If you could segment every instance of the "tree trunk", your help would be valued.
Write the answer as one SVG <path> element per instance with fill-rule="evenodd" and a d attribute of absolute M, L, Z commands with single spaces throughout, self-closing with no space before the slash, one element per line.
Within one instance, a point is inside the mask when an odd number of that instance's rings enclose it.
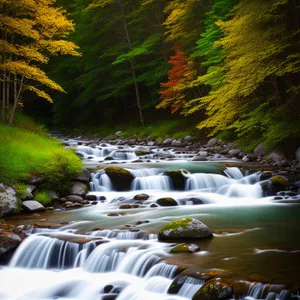
<path fill-rule="evenodd" d="M 14 102 L 13 107 L 10 118 L 9 123 L 9 125 L 12 125 L 14 120 L 15 113 L 19 99 L 20 93 L 21 95 L 21 89 L 22 91 L 24 77 L 22 78 L 19 91 L 18 93 L 17 88 L 17 79 L 15 75 L 14 82 Z"/>
<path fill-rule="evenodd" d="M 5 70 L 3 74 L 2 89 L 2 102 L 1 119 L 2 123 L 6 123 L 6 72 Z"/>
<path fill-rule="evenodd" d="M 142 126 L 144 127 L 144 119 L 141 107 L 140 100 L 140 95 L 139 86 L 136 78 L 136 74 L 134 65 L 131 61 L 130 65 L 131 64 L 132 75 L 134 80 L 135 91 L 136 95 L 136 99 L 139 112 L 140 120 Z"/>

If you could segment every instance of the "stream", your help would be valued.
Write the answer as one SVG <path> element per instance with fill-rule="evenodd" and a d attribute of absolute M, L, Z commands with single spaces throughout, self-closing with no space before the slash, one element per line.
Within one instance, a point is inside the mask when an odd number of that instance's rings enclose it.
<path fill-rule="evenodd" d="M 65 224 L 59 228 L 39 228 L 27 227 L 28 238 L 23 241 L 8 264 L 0 267 L 0 299 L 39 300 L 46 299 L 147 300 L 181 300 L 192 299 L 210 274 L 223 274 L 238 286 L 243 284 L 244 288 L 236 288 L 231 299 L 276 299 L 283 300 L 292 298 L 300 289 L 300 204 L 292 203 L 299 195 L 283 203 L 274 201 L 274 196 L 265 196 L 260 180 L 260 172 L 253 172 L 233 166 L 236 161 L 217 159 L 205 162 L 192 161 L 193 154 L 186 151 L 169 148 L 130 146 L 120 146 L 105 144 L 94 147 L 78 145 L 78 140 L 66 140 L 71 147 L 75 145 L 86 166 L 90 168 L 104 166 L 92 174 L 88 195 L 96 197 L 98 203 L 77 209 L 41 213 L 40 218 L 48 222 Z M 206 224 L 213 233 L 213 238 L 191 242 L 200 246 L 200 251 L 195 253 L 169 253 L 176 243 L 158 242 L 157 233 L 168 222 L 192 216 Z M 130 172 L 134 178 L 128 190 L 118 191 L 105 171 L 105 166 L 119 166 Z M 170 170 L 181 170 L 184 180 L 181 189 L 177 188 L 171 178 L 164 173 Z M 178 205 L 165 207 L 157 205 L 157 200 L 165 197 L 172 197 Z M 141 201 L 133 199 L 138 194 L 148 194 L 148 199 Z M 19 218 L 11 218 L 6 221 L 11 224 L 20 224 Z M 33 217 L 27 217 L 22 224 L 33 224 Z M 120 205 L 135 204 L 132 209 L 121 209 Z M 170 289 L 175 278 L 177 289 Z M 229 163 L 231 167 L 224 167 L 224 163 Z"/>

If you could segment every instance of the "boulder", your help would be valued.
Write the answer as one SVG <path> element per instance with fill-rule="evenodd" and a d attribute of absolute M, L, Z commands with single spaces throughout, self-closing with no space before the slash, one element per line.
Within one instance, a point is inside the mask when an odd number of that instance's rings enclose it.
<path fill-rule="evenodd" d="M 153 141 L 149 141 L 147 144 L 147 146 L 154 146 L 157 144 Z"/>
<path fill-rule="evenodd" d="M 60 199 L 59 194 L 55 191 L 50 191 L 47 193 L 51 196 L 51 200 L 54 201 L 58 201 Z"/>
<path fill-rule="evenodd" d="M 188 171 L 186 170 L 170 170 L 165 172 L 164 171 L 163 175 L 169 176 L 171 179 L 173 183 L 174 188 L 177 190 L 184 190 L 185 185 L 185 181 L 186 179 L 184 175 L 184 174 L 188 174 Z"/>
<path fill-rule="evenodd" d="M 105 168 L 105 172 L 111 180 L 115 188 L 119 191 L 131 190 L 130 189 L 130 185 L 134 178 L 132 174 L 128 171 L 122 168 L 114 166 L 110 166 Z"/>
<path fill-rule="evenodd" d="M 207 161 L 207 158 L 205 156 L 195 155 L 197 156 L 193 157 L 192 161 Z"/>
<path fill-rule="evenodd" d="M 134 200 L 137 200 L 144 201 L 148 199 L 149 199 L 149 195 L 145 194 L 138 194 L 134 196 Z"/>
<path fill-rule="evenodd" d="M 217 139 L 215 138 L 213 138 L 209 140 L 206 146 L 208 147 L 212 147 L 216 145 L 217 143 Z"/>
<path fill-rule="evenodd" d="M 184 141 L 186 142 L 190 142 L 194 139 L 189 135 L 188 135 L 184 137 Z"/>
<path fill-rule="evenodd" d="M 128 209 L 139 208 L 139 205 L 137 204 L 121 204 L 119 207 L 119 209 Z"/>
<path fill-rule="evenodd" d="M 66 200 L 70 202 L 82 202 L 83 200 L 84 199 L 80 196 L 76 195 L 69 195 L 65 197 Z"/>
<path fill-rule="evenodd" d="M 74 181 L 82 182 L 83 183 L 87 184 L 90 180 L 91 175 L 89 171 L 87 169 L 83 169 L 81 173 L 77 176 L 76 177 L 75 179 L 74 177 Z"/>
<path fill-rule="evenodd" d="M 2 213 L 4 215 L 10 214 L 15 212 L 17 208 L 18 204 L 18 203 L 16 195 L 16 191 L 11 187 L 5 184 L 0 183 L 0 213 Z"/>
<path fill-rule="evenodd" d="M 36 201 L 32 200 L 28 200 L 30 201 L 25 201 L 22 203 L 22 207 L 25 212 L 34 213 L 34 212 L 45 211 L 45 207 L 40 203 Z"/>
<path fill-rule="evenodd" d="M 23 200 L 32 200 L 33 198 L 33 193 L 32 193 L 36 188 L 36 186 L 34 185 L 28 185 L 26 190 L 26 194 L 22 195 L 21 198 Z"/>
<path fill-rule="evenodd" d="M 171 142 L 171 146 L 179 147 L 182 146 L 182 142 L 179 140 L 174 140 Z"/>
<path fill-rule="evenodd" d="M 200 250 L 199 246 L 194 244 L 189 244 L 183 243 L 185 244 L 179 244 L 172 248 L 170 252 L 171 253 L 192 253 L 199 252 Z"/>
<path fill-rule="evenodd" d="M 282 191 L 287 190 L 287 189 L 289 185 L 288 179 L 286 177 L 278 175 L 275 175 L 277 176 L 273 176 L 270 180 L 271 184 L 271 187 L 272 195 L 276 195 L 278 192 Z"/>
<path fill-rule="evenodd" d="M 92 201 L 96 201 L 97 200 L 97 196 L 95 195 L 86 195 L 85 199 L 86 198 L 88 200 Z"/>
<path fill-rule="evenodd" d="M 203 151 L 199 151 L 197 154 L 197 156 L 207 157 L 208 155 L 208 151 L 206 151 L 202 150 Z"/>
<path fill-rule="evenodd" d="M 253 152 L 254 152 L 254 154 L 258 156 L 262 156 L 266 154 L 264 148 L 264 142 L 261 143 L 255 148 Z"/>
<path fill-rule="evenodd" d="M 232 149 L 228 151 L 228 155 L 232 157 L 238 157 L 241 151 L 240 149 Z"/>
<path fill-rule="evenodd" d="M 183 219 L 170 222 L 160 229 L 158 236 L 159 241 L 174 240 L 191 240 L 209 238 L 213 236 L 210 230 L 205 224 L 198 220 L 193 218 L 187 218 Z"/>
<path fill-rule="evenodd" d="M 86 195 L 86 191 L 87 189 L 86 184 L 85 184 L 81 182 L 72 182 L 72 184 L 70 188 L 69 189 L 68 193 L 71 195 L 77 195 L 83 197 Z"/>
<path fill-rule="evenodd" d="M 299 146 L 295 153 L 296 158 L 300 163 L 300 146 Z"/>
<path fill-rule="evenodd" d="M 157 203 L 161 206 L 177 206 L 178 204 L 174 199 L 169 197 L 164 197 L 166 198 L 161 198 L 157 200 Z"/>
<path fill-rule="evenodd" d="M 222 278 L 215 278 L 206 282 L 196 293 L 193 297 L 192 300 L 222 300 L 229 299 L 233 294 L 233 287 L 232 282 L 226 279 Z"/>
<path fill-rule="evenodd" d="M 122 131 L 118 131 L 114 134 L 118 137 L 120 137 L 122 133 Z"/>
<path fill-rule="evenodd" d="M 169 138 L 167 138 L 163 141 L 163 145 L 166 146 L 171 144 L 173 140 Z"/>
<path fill-rule="evenodd" d="M 0 260 L 2 263 L 9 259 L 12 254 L 14 249 L 20 244 L 25 237 L 24 235 L 18 234 L 9 230 L 6 230 L 2 228 L 0 230 Z"/>

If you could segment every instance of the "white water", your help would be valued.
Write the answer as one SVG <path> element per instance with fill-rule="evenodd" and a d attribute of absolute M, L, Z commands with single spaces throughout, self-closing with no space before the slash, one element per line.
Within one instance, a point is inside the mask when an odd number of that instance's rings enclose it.
<path fill-rule="evenodd" d="M 138 177 L 134 179 L 131 185 L 131 190 L 157 190 L 168 191 L 173 189 L 172 179 L 168 176 L 161 175 L 157 175 L 157 176 Z"/>

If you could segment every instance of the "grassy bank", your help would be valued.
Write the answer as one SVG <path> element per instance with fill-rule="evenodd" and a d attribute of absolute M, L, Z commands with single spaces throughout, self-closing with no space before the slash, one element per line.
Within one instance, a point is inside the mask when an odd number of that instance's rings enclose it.
<path fill-rule="evenodd" d="M 4 125 L 0 125 L 0 182 L 9 183 L 15 183 L 24 182 L 34 175 L 39 175 L 46 179 L 48 187 L 57 187 L 76 173 L 80 172 L 82 164 L 81 161 L 73 152 L 62 147 L 59 141 L 48 136 L 39 129 L 39 132 L 26 130 L 20 128 Z"/>

